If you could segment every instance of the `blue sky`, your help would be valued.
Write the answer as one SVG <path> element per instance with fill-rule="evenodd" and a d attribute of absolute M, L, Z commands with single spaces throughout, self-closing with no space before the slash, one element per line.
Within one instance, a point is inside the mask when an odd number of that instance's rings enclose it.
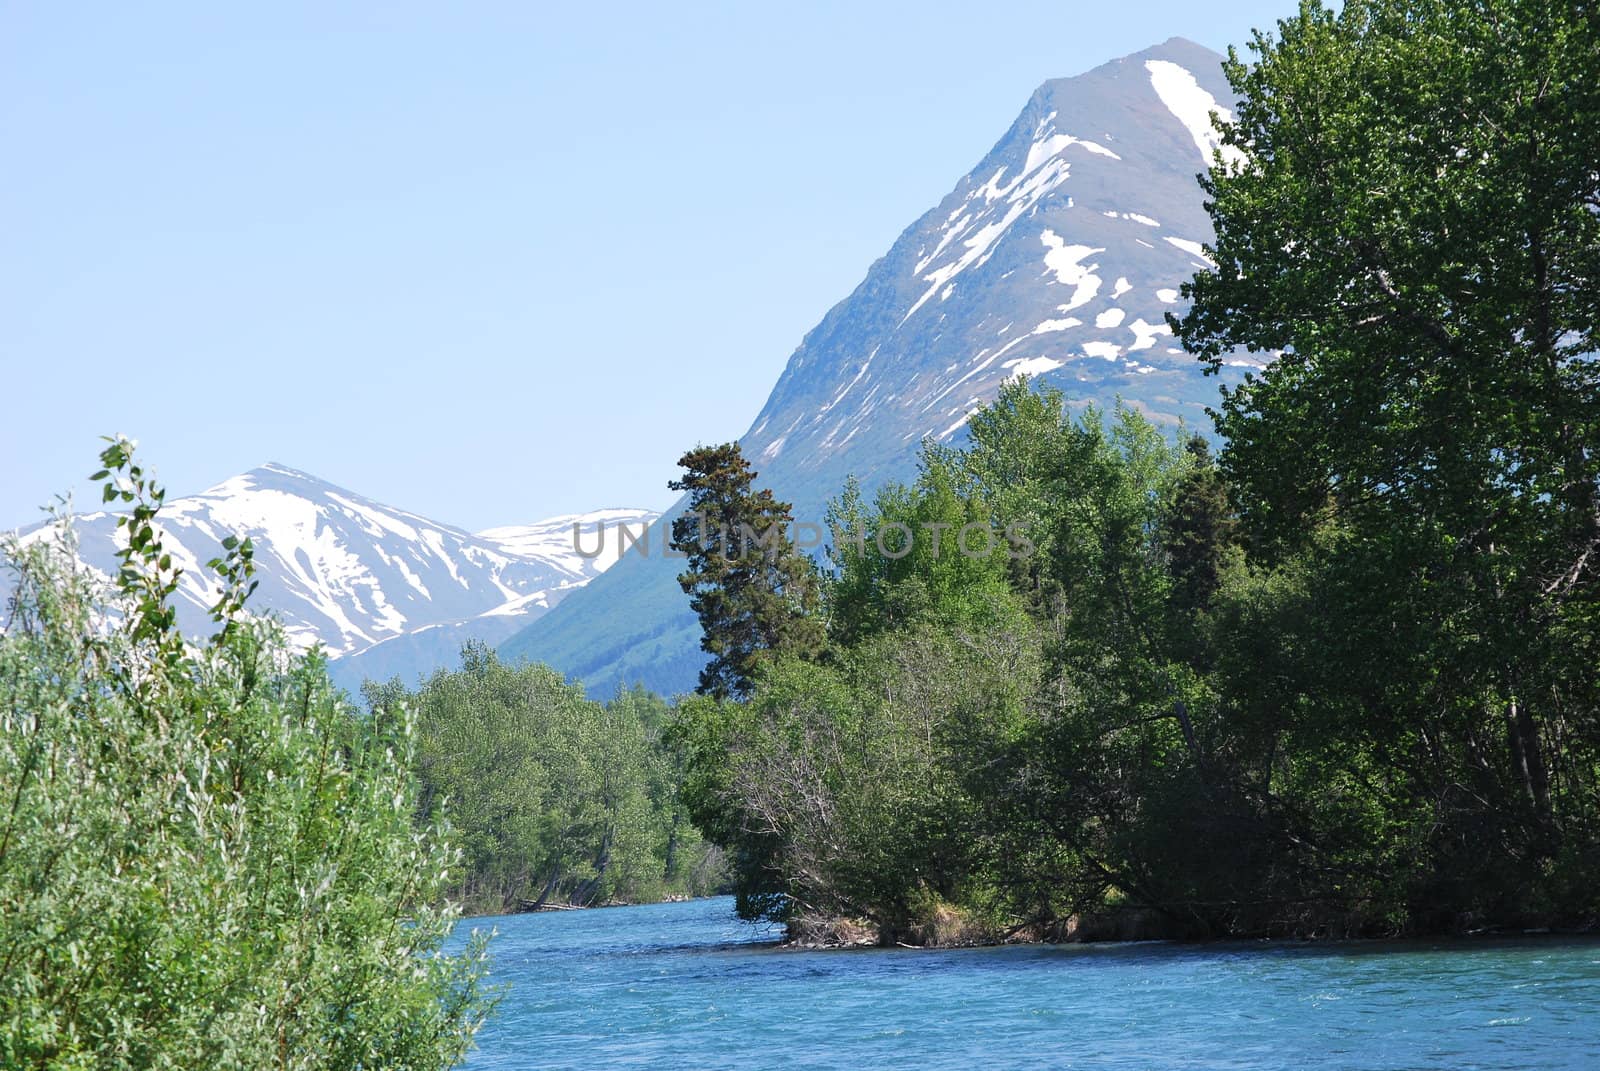
<path fill-rule="evenodd" d="M 801 337 L 915 218 L 932 205 L 996 142 L 1037 85 L 1178 35 L 1221 49 L 1292 10 L 1292 3 L 1020 3 L 1003 4 L 347 5 L 102 5 L 0 4 L 0 399 L 0 527 L 30 522 L 55 493 L 82 489 L 102 433 L 129 433 L 174 495 L 193 492 L 272 459 L 393 504 L 471 529 L 609 505 L 665 506 L 675 457 L 690 445 L 742 435 Z"/>

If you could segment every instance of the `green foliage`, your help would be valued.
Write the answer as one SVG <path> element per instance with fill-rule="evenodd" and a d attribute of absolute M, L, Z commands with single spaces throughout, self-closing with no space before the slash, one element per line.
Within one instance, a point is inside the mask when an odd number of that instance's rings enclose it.
<path fill-rule="evenodd" d="M 769 490 L 754 488 L 754 474 L 736 443 L 693 449 L 678 459 L 686 474 L 668 485 L 689 497 L 685 511 L 671 522 L 671 547 L 687 559 L 687 569 L 677 578 L 702 626 L 702 649 L 712 657 L 699 676 L 699 692 L 719 697 L 748 695 L 762 667 L 781 651 L 811 658 L 821 652 L 824 640 L 813 614 L 817 597 L 817 575 L 811 560 L 795 548 L 789 530 L 792 520 L 789 503 L 776 501 Z"/>
<path fill-rule="evenodd" d="M 869 642 L 834 666 L 781 659 L 748 703 L 697 697 L 678 706 L 673 732 L 687 763 L 683 798 L 706 835 L 727 848 L 741 915 L 798 921 L 844 917 L 870 919 L 890 935 L 911 933 L 923 903 L 963 900 L 989 866 L 978 801 L 965 785 L 975 746 L 990 747 L 1020 722 L 1027 685 L 1038 672 L 1036 653 L 1020 635 L 950 634 L 920 625 Z"/>
<path fill-rule="evenodd" d="M 1600 20 L 1582 4 L 1506 2 L 1463 5 L 1424 0 L 1368 0 L 1333 14 L 1312 4 L 1252 44 L 1257 60 L 1227 67 L 1242 102 L 1226 139 L 1249 150 L 1251 166 L 1214 170 L 1206 183 L 1217 233 L 1216 268 L 1196 275 L 1192 309 L 1176 326 L 1187 347 L 1215 361 L 1232 346 L 1287 350 L 1266 374 L 1229 395 L 1218 422 L 1229 443 L 1223 460 L 1252 539 L 1270 562 L 1292 561 L 1305 577 L 1317 614 L 1294 623 L 1325 645 L 1283 701 L 1308 721 L 1302 731 L 1337 741 L 1413 854 L 1406 897 L 1414 914 L 1499 917 L 1568 902 L 1576 873 L 1596 874 L 1596 668 L 1591 627 L 1600 598 L 1600 460 L 1591 446 L 1600 430 L 1600 366 L 1595 338 L 1600 288 Z"/>
<path fill-rule="evenodd" d="M 668 707 L 658 697 L 639 691 L 623 692 L 605 705 L 586 700 L 581 689 L 545 666 L 505 666 L 484 644 L 472 643 L 464 649 L 459 670 L 437 672 L 412 696 L 396 681 L 367 687 L 367 700 L 375 713 L 414 707 L 418 718 L 416 769 L 422 785 L 419 814 L 424 821 L 448 820 L 466 856 L 451 893 L 473 909 L 494 912 L 516 909 L 521 902 L 575 904 L 654 901 L 666 895 L 707 894 L 718 879 L 716 865 L 677 800 L 677 761 L 659 742 Z"/>
<path fill-rule="evenodd" d="M 188 647 L 174 630 L 170 599 L 177 576 L 154 523 L 162 492 L 133 461 L 131 444 L 118 440 L 104 454 L 107 497 L 131 505 L 122 567 L 110 591 L 76 568 L 70 526 L 63 523 L 52 540 L 5 548 L 18 579 L 8 626 L 0 645 L 0 1066 L 20 1068 L 444 1068 L 459 1063 L 487 1010 L 483 938 L 474 937 L 458 954 L 443 951 L 457 916 L 441 897 L 457 855 L 437 828 L 413 824 L 417 789 L 407 770 L 415 741 L 413 718 L 402 708 L 376 719 L 361 718 L 336 695 L 318 658 L 293 654 L 273 624 L 238 616 L 250 580 L 247 547 L 224 562 L 219 634 L 205 647 Z"/>
<path fill-rule="evenodd" d="M 991 560 L 939 557 L 922 541 L 903 554 L 836 536 L 825 607 L 832 650 L 826 670 L 795 664 L 758 681 L 748 702 L 683 708 L 694 815 L 715 838 L 740 847 L 733 864 L 754 912 L 860 916 L 888 939 L 949 932 L 948 913 L 1051 933 L 1067 914 L 1146 909 L 1175 934 L 1380 932 L 1591 921 L 1600 913 L 1600 506 L 1600 204 L 1600 21 L 1588 5 L 1549 0 L 1351 0 L 1336 13 L 1310 1 L 1226 67 L 1240 101 L 1203 186 L 1216 233 L 1212 261 L 1185 289 L 1190 311 L 1171 323 L 1185 347 L 1216 368 L 1238 347 L 1277 355 L 1269 370 L 1224 396 L 1219 460 L 1193 440 L 1179 449 L 1131 412 L 1069 420 L 1060 394 L 1012 384 L 970 421 L 971 445 L 960 453 L 928 448 L 916 486 L 888 488 L 869 503 L 851 486 L 833 508 L 836 528 L 924 530 L 982 520 L 1014 530 L 1034 553 Z"/>
<path fill-rule="evenodd" d="M 984 495 L 966 493 L 967 478 L 958 455 L 930 445 L 923 454 L 919 479 L 913 487 L 891 484 L 882 489 L 869 509 L 852 486 L 831 507 L 828 518 L 834 541 L 828 552 L 836 574 L 827 590 L 830 637 L 835 643 L 851 647 L 877 634 L 921 622 L 976 629 L 993 622 L 1009 599 L 1008 570 L 1013 549 Z"/>
<path fill-rule="evenodd" d="M 1571 593 L 1551 626 L 1566 650 L 1532 634 L 1500 638 L 1480 626 L 1495 613 L 1407 528 L 1375 532 L 1336 500 L 1287 545 L 1236 515 L 1233 487 L 1201 442 L 1173 443 L 1131 410 L 1067 419 L 1059 394 L 1015 385 L 973 420 L 974 444 L 960 452 L 929 450 L 917 485 L 886 489 L 869 509 L 850 487 L 833 509 L 839 527 L 983 521 L 1011 528 L 1010 546 L 1034 551 L 949 560 L 924 546 L 888 555 L 839 539 L 825 602 L 833 648 L 824 664 L 783 657 L 764 672 L 746 702 L 703 697 L 680 705 L 670 733 L 685 762 L 683 797 L 697 826 L 728 851 L 742 914 L 787 920 L 798 939 L 954 942 L 1070 932 L 1169 935 L 1378 933 L 1587 919 L 1596 909 L 1596 735 L 1592 603 Z M 1548 697 L 1539 746 L 1550 769 L 1547 804 L 1533 787 L 1521 740 L 1528 694 Z M 1524 691 L 1508 704 L 1493 689 L 1498 667 L 1518 666 Z"/>
<path fill-rule="evenodd" d="M 1280 40 L 1257 36 L 1255 64 L 1229 63 L 1228 74 L 1242 98 L 1227 141 L 1249 147 L 1252 166 L 1215 172 L 1205 181 L 1217 230 L 1217 268 L 1198 273 L 1190 288 L 1195 303 L 1177 327 L 1186 345 L 1215 362 L 1235 346 L 1287 350 L 1268 375 L 1248 383 L 1229 399 L 1221 423 L 1246 516 L 1266 534 L 1291 536 L 1332 498 L 1377 524 L 1411 518 L 1487 544 L 1555 535 L 1588 543 L 1594 538 L 1595 463 L 1584 446 L 1596 428 L 1595 294 L 1600 291 L 1600 190 L 1592 147 L 1600 136 L 1600 92 L 1595 75 L 1600 46 L 1594 13 L 1566 3 L 1455 4 L 1392 0 L 1349 4 L 1337 17 L 1311 4 L 1280 26 Z M 1563 577 L 1574 562 L 1552 559 L 1550 578 Z"/>
<path fill-rule="evenodd" d="M 1163 550 L 1172 578 L 1171 605 L 1181 624 L 1210 609 L 1233 557 L 1239 550 L 1237 525 L 1227 483 L 1214 464 L 1207 440 L 1195 435 L 1183 445 L 1191 460 L 1190 469 L 1181 478 L 1172 506 L 1164 521 Z"/>

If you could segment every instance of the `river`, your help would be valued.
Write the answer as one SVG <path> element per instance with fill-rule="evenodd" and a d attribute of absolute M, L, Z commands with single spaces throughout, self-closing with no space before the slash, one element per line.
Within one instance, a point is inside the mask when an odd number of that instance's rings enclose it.
<path fill-rule="evenodd" d="M 500 930 L 492 946 L 496 979 L 511 987 L 466 1067 L 472 1070 L 535 1069 L 821 1068 L 872 1071 L 889 1068 L 1216 1069 L 1600 1069 L 1600 940 L 1549 937 L 1401 942 L 1072 945 L 982 949 L 797 951 L 774 947 L 777 931 L 739 922 L 725 898 L 685 903 L 472 920 Z"/>

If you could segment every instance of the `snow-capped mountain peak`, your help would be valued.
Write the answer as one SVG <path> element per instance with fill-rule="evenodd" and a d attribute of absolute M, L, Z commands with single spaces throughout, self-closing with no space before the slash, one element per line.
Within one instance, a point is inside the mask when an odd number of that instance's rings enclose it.
<path fill-rule="evenodd" d="M 632 536 L 639 536 L 658 515 L 654 510 L 615 508 L 552 517 L 529 525 L 494 527 L 478 533 L 479 537 L 504 548 L 508 553 L 546 561 L 575 575 L 590 579 L 616 562 L 624 544 L 620 529 Z"/>
<path fill-rule="evenodd" d="M 615 552 L 587 558 L 574 552 L 571 531 L 575 521 L 588 534 L 599 521 L 645 527 L 656 515 L 643 509 L 609 510 L 554 518 L 477 535 L 373 500 L 281 463 L 269 462 L 195 494 L 167 501 L 156 518 L 167 549 L 183 572 L 176 598 L 180 627 L 194 635 L 209 631 L 209 611 L 220 595 L 218 580 L 205 563 L 222 554 L 222 540 L 229 536 L 252 539 L 259 584 L 250 608 L 277 615 L 296 644 L 319 644 L 336 660 L 419 631 L 449 625 L 462 639 L 475 637 L 492 643 L 532 620 L 615 562 Z M 113 513 L 95 512 L 75 518 L 80 555 L 87 565 L 109 574 L 126 539 Z M 23 541 L 48 537 L 44 525 L 24 531 Z"/>

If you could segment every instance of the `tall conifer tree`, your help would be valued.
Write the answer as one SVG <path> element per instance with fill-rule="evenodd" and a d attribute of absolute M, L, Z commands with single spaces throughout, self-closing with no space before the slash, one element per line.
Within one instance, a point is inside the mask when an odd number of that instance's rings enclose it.
<path fill-rule="evenodd" d="M 687 510 L 671 523 L 672 547 L 687 558 L 688 566 L 678 579 L 703 627 L 702 648 L 712 657 L 700 674 L 698 692 L 712 696 L 742 698 L 749 694 L 760 666 L 780 649 L 807 657 L 817 655 L 825 640 L 818 614 L 818 581 L 814 563 L 796 548 L 790 536 L 791 506 L 753 484 L 756 476 L 736 442 L 691 450 L 678 460 L 685 476 L 669 483 L 670 489 L 688 494 Z"/>

